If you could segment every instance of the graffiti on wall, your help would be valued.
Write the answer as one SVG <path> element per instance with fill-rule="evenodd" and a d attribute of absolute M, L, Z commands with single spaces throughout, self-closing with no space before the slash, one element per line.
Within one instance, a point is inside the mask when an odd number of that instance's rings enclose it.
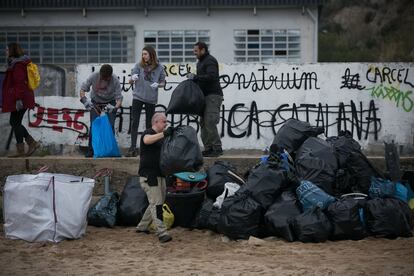
<path fill-rule="evenodd" d="M 343 80 L 341 88 L 364 90 L 369 92 L 372 98 L 375 98 L 383 100 L 387 100 L 394 103 L 396 107 L 408 112 L 412 112 L 414 105 L 414 101 L 412 88 L 414 88 L 414 85 L 409 78 L 409 68 L 391 68 L 387 66 L 381 67 L 369 67 L 366 72 L 365 76 L 368 83 L 365 87 L 361 85 L 361 78 L 358 73 L 351 75 L 350 69 L 346 68 L 344 75 L 342 77 Z M 402 86 L 407 89 L 399 88 Z"/>
<path fill-rule="evenodd" d="M 299 67 L 295 67 L 291 68 L 291 71 L 275 74 L 269 73 L 268 67 L 263 65 L 255 71 L 257 72 L 241 73 L 236 72 L 231 75 L 221 75 L 220 78 L 223 89 L 232 84 L 236 84 L 238 90 L 244 89 L 254 92 L 265 90 L 270 90 L 274 89 L 278 90 L 295 89 L 299 90 L 304 89 L 304 90 L 319 89 L 318 84 L 317 72 L 299 72 Z"/>
<path fill-rule="evenodd" d="M 229 108 L 222 104 L 219 128 L 221 137 L 229 137 L 233 139 L 239 139 L 252 136 L 259 140 L 262 136 L 262 132 L 271 130 L 274 135 L 282 124 L 290 118 L 301 119 L 306 118 L 306 121 L 315 122 L 315 126 L 322 126 L 325 130 L 325 136 L 333 127 L 336 132 L 349 131 L 359 139 L 367 139 L 369 134 L 378 139 L 378 133 L 381 129 L 381 121 L 376 115 L 378 110 L 372 100 L 367 107 L 363 107 L 362 102 L 355 104 L 352 100 L 349 104 L 341 103 L 336 106 L 323 105 L 322 103 L 314 104 L 303 104 L 295 105 L 283 104 L 274 109 L 259 110 L 254 100 L 248 107 L 243 103 L 237 103 Z M 78 139 L 86 139 L 89 134 L 89 125 L 84 122 L 89 112 L 85 110 L 64 108 L 60 109 L 37 106 L 34 112 L 28 112 L 29 127 L 36 128 L 46 128 L 61 133 L 65 130 L 78 133 Z M 131 108 L 122 107 L 116 117 L 116 132 L 131 134 Z M 169 114 L 168 119 L 171 126 L 190 125 L 198 132 L 200 128 L 198 116 Z M 157 105 L 155 110 L 165 112 L 167 106 Z"/>
<path fill-rule="evenodd" d="M 403 143 L 412 140 L 410 131 L 412 125 L 399 125 L 395 122 L 409 122 L 413 117 L 413 99 L 412 92 L 414 79 L 411 64 L 387 64 L 307 64 L 303 65 L 277 64 L 268 65 L 258 64 L 220 64 L 220 81 L 224 94 L 224 100 L 221 110 L 221 116 L 218 128 L 221 135 L 224 148 L 246 148 L 261 149 L 269 145 L 280 126 L 290 117 L 309 122 L 313 125 L 324 127 L 326 136 L 336 135 L 343 130 L 350 131 L 355 139 L 359 140 L 362 145 L 375 141 L 380 142 L 387 133 L 395 134 L 395 140 Z M 89 133 L 89 112 L 84 110 L 77 97 L 70 97 L 71 104 L 64 104 L 46 96 L 36 101 L 40 104 L 28 114 L 29 126 L 42 132 L 54 133 L 47 136 L 48 142 L 58 141 L 60 134 L 73 133 L 74 140 L 85 139 Z M 124 97 L 123 106 L 117 115 L 116 122 L 117 138 L 122 147 L 128 147 L 130 142 L 132 92 L 133 86 L 128 83 L 133 64 L 115 64 L 114 73 L 119 77 Z M 165 111 L 174 88 L 183 80 L 188 72 L 195 72 L 195 64 L 169 64 L 164 66 L 167 78 L 167 85 L 159 91 L 159 100 L 156 111 Z M 200 128 L 197 116 L 168 114 L 168 119 L 171 126 L 192 125 L 198 132 Z M 86 79 L 88 75 L 100 67 L 91 65 L 78 65 L 76 72 L 76 90 L 79 91 L 80 84 Z M 143 131 L 145 116 L 141 116 L 139 132 Z"/>

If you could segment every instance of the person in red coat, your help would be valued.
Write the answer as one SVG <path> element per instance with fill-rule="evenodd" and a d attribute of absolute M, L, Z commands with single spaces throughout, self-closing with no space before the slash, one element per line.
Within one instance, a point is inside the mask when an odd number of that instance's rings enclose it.
<path fill-rule="evenodd" d="M 35 105 L 34 95 L 34 91 L 28 87 L 27 64 L 31 62 L 30 58 L 25 55 L 21 47 L 18 43 L 10 43 L 6 49 L 8 65 L 3 83 L 2 91 L 3 101 L 2 112 L 6 113 L 10 112 L 10 124 L 15 135 L 16 142 L 17 153 L 13 155 L 9 155 L 9 157 L 17 157 L 30 156 L 40 145 L 28 132 L 26 128 L 22 124 L 23 117 L 27 109 L 33 109 Z M 23 140 L 25 140 L 29 147 L 26 153 Z"/>

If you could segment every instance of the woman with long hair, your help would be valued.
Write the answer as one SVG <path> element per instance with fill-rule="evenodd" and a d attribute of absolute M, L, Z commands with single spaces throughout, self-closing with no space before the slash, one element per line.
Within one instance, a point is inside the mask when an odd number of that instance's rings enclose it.
<path fill-rule="evenodd" d="M 159 63 L 155 49 L 150 46 L 145 46 L 142 50 L 140 62 L 136 64 L 132 70 L 131 75 L 130 84 L 134 84 L 133 95 L 131 123 L 131 144 L 127 154 L 130 157 L 134 157 L 138 155 L 138 151 L 136 147 L 137 141 L 139 122 L 143 106 L 145 108 L 146 124 L 146 129 L 151 128 L 151 119 L 155 112 L 155 106 L 158 100 L 158 87 L 165 87 L 165 76 L 164 67 Z"/>
<path fill-rule="evenodd" d="M 28 132 L 26 128 L 22 124 L 23 117 L 27 109 L 33 109 L 35 105 L 34 95 L 34 91 L 30 89 L 28 85 L 27 66 L 31 61 L 31 60 L 28 56 L 24 55 L 24 51 L 18 43 L 9 43 L 6 49 L 7 61 L 8 63 L 2 89 L 3 97 L 2 113 L 6 113 L 10 112 L 10 119 L 9 121 L 15 136 L 16 142 L 17 153 L 9 156 L 10 157 L 19 157 L 30 156 L 40 145 Z M 26 153 L 25 151 L 24 139 L 28 146 L 28 150 Z"/>

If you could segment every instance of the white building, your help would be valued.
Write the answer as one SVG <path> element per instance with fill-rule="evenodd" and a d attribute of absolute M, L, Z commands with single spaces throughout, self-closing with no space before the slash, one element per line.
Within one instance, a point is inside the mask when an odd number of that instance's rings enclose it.
<path fill-rule="evenodd" d="M 318 10 L 323 1 L 318 0 L 144 0 L 25 0 L 1 0 L 0 5 L 0 48 L 4 49 L 9 42 L 19 42 L 36 63 L 47 64 L 112 63 L 129 63 L 137 61 L 140 50 L 144 45 L 154 45 L 162 62 L 182 63 L 195 61 L 192 51 L 193 45 L 198 40 L 208 42 L 212 54 L 222 63 L 243 62 L 286 62 L 305 63 L 317 61 L 318 35 Z"/>

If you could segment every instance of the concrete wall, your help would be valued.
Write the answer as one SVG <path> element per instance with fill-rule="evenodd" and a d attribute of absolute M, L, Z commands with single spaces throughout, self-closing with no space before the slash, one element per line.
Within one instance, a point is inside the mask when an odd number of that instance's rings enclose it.
<path fill-rule="evenodd" d="M 149 10 L 147 16 L 140 10 L 122 11 L 118 10 L 98 11 L 87 11 L 85 18 L 80 11 L 27 11 L 24 18 L 17 12 L 0 12 L 2 20 L 2 27 L 22 27 L 26 26 L 31 28 L 42 27 L 75 26 L 133 26 L 136 32 L 135 45 L 137 60 L 141 53 L 140 49 L 144 46 L 144 30 L 210 30 L 210 38 L 211 52 L 220 62 L 227 63 L 234 61 L 234 42 L 233 33 L 234 29 L 275 29 L 292 28 L 301 30 L 301 62 L 313 62 L 317 60 L 315 49 L 315 24 L 308 12 L 302 12 L 302 7 L 295 8 L 257 8 L 255 16 L 252 9 L 210 9 L 209 16 L 206 9 L 162 10 Z M 317 18 L 318 12 L 315 7 L 308 10 Z"/>
<path fill-rule="evenodd" d="M 113 172 L 111 179 L 111 186 L 113 190 L 121 192 L 129 177 L 137 175 L 139 164 L 139 158 L 110 158 L 86 159 L 82 157 L 67 157 L 63 158 L 52 156 L 49 157 L 11 158 L 0 157 L 0 187 L 4 186 L 7 176 L 26 173 L 36 174 L 41 167 L 48 166 L 48 172 L 55 173 L 60 173 L 83 176 L 92 178 L 96 175 L 97 171 L 103 168 L 110 168 Z M 234 165 L 238 174 L 242 176 L 258 163 L 260 155 L 239 155 L 231 155 L 227 154 L 219 157 L 219 161 L 227 161 Z M 414 158 L 400 158 L 401 171 L 414 170 Z M 387 169 L 384 158 L 372 158 L 368 157 L 373 166 L 383 172 Z M 102 195 L 104 190 L 102 177 L 97 177 L 93 195 Z M 216 158 L 204 158 L 203 163 L 203 167 L 199 170 L 205 171 L 214 164 L 217 160 Z"/>
<path fill-rule="evenodd" d="M 384 155 L 383 142 L 389 142 L 393 140 L 398 144 L 401 155 L 414 156 L 414 97 L 412 93 L 414 86 L 414 69 L 412 63 L 371 64 L 367 63 L 331 63 L 324 64 L 220 64 L 221 83 L 224 93 L 224 100 L 219 126 L 224 149 L 252 149 L 261 150 L 270 145 L 276 132 L 287 119 L 291 117 L 310 122 L 314 126 L 325 126 L 325 136 L 337 135 L 339 130 L 349 130 L 368 154 Z M 84 64 L 77 66 L 75 73 L 69 68 L 59 68 L 55 69 L 41 66 L 44 73 L 43 80 L 48 80 L 50 85 L 36 91 L 38 107 L 28 113 L 24 120 L 24 125 L 30 125 L 29 131 L 46 146 L 57 147 L 61 153 L 67 153 L 67 148 L 79 145 L 86 145 L 89 128 L 89 115 L 84 109 L 77 96 L 80 85 L 92 71 L 99 70 L 99 65 Z M 116 136 L 121 147 L 129 148 L 130 140 L 129 130 L 130 108 L 132 100 L 131 87 L 127 82 L 133 64 L 113 64 L 114 72 L 120 77 L 124 98 L 123 108 L 116 121 Z M 164 110 L 168 105 L 172 92 L 179 82 L 185 79 L 184 74 L 188 71 L 194 71 L 194 64 L 166 64 L 167 84 L 165 88 L 159 91 L 159 105 L 156 110 Z M 0 152 L 4 155 L 10 128 L 8 124 L 9 114 L 1 114 L 0 119 L 0 126 L 2 130 L 0 138 Z M 194 116 L 168 116 L 169 122 L 188 124 L 199 130 L 199 126 Z M 139 131 L 143 131 L 145 115 L 142 117 Z"/>

